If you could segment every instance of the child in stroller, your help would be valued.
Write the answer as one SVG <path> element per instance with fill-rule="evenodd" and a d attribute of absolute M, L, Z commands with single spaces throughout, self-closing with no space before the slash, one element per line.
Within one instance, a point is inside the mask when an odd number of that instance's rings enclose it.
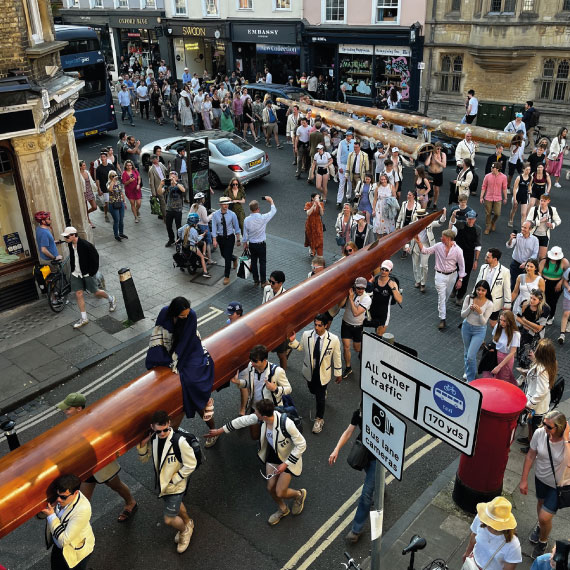
<path fill-rule="evenodd" d="M 176 252 L 173 256 L 175 265 L 182 269 L 186 269 L 193 274 L 197 266 L 201 265 L 203 272 L 203 277 L 210 279 L 211 275 L 208 271 L 204 255 L 205 245 L 205 233 L 199 234 L 196 227 L 200 219 L 197 213 L 189 213 L 187 219 L 187 223 L 178 230 L 178 238 L 175 243 L 176 247 Z"/>

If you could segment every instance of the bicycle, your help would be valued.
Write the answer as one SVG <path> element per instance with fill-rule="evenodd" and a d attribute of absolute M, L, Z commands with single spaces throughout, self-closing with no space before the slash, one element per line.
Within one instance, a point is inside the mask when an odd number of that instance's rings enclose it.
<path fill-rule="evenodd" d="M 551 141 L 550 137 L 547 136 L 543 134 L 541 130 L 543 127 L 539 125 L 538 125 L 534 127 L 534 147 L 538 146 L 540 140 L 546 140 L 548 143 L 548 148 L 550 145 Z"/>
<path fill-rule="evenodd" d="M 410 558 L 410 562 L 407 570 L 414 570 L 414 560 L 416 552 L 425 548 L 427 544 L 426 539 L 417 535 L 413 535 L 407 547 L 402 550 L 402 555 L 411 554 Z M 444 559 L 436 559 L 423 568 L 423 570 L 450 570 Z"/>
<path fill-rule="evenodd" d="M 69 255 L 64 261 L 57 260 L 52 261 L 52 267 L 54 268 L 46 280 L 46 290 L 47 298 L 50 309 L 56 313 L 62 312 L 68 302 L 67 297 L 71 291 L 71 284 L 66 272 L 64 270 L 64 266 L 69 262 Z"/>

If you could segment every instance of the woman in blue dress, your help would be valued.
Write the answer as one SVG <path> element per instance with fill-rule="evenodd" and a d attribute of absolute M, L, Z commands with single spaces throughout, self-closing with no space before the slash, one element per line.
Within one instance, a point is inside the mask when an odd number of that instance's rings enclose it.
<path fill-rule="evenodd" d="M 358 199 L 357 208 L 359 212 L 364 212 L 366 217 L 366 223 L 370 225 L 373 213 L 372 201 L 373 199 L 373 187 L 371 174 L 366 173 L 364 183 L 359 183 L 355 191 L 355 194 Z"/>

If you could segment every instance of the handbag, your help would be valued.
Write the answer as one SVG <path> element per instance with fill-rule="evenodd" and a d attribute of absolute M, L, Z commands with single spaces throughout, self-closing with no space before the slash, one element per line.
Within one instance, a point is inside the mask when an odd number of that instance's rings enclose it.
<path fill-rule="evenodd" d="M 556 476 L 553 463 L 552 455 L 549 442 L 548 435 L 547 436 L 547 446 L 551 468 L 552 470 L 557 492 L 557 505 L 558 509 L 566 508 L 570 506 L 570 485 L 559 486 L 556 481 Z"/>
<path fill-rule="evenodd" d="M 150 198 L 151 214 L 154 215 L 161 215 L 161 210 L 160 203 L 157 197 L 155 196 L 151 196 Z"/>
<path fill-rule="evenodd" d="M 239 263 L 237 271 L 237 277 L 243 279 L 248 279 L 251 274 L 250 254 L 248 249 L 244 249 L 242 256 L 239 257 L 238 263 Z"/>
<path fill-rule="evenodd" d="M 354 440 L 354 442 L 347 458 L 348 464 L 354 469 L 360 471 L 367 467 L 370 461 L 370 453 L 366 447 L 365 447 L 360 439 Z"/>
<path fill-rule="evenodd" d="M 342 236 L 336 236 L 336 242 L 338 246 L 343 247 L 346 243 L 346 241 L 344 237 Z"/>
<path fill-rule="evenodd" d="M 120 201 L 116 201 L 118 202 L 112 202 L 112 208 L 115 209 L 121 209 L 123 203 Z"/>
<path fill-rule="evenodd" d="M 498 365 L 496 346 L 494 342 L 490 342 L 482 345 L 483 347 L 483 353 L 478 368 L 479 375 L 485 371 L 491 371 Z"/>

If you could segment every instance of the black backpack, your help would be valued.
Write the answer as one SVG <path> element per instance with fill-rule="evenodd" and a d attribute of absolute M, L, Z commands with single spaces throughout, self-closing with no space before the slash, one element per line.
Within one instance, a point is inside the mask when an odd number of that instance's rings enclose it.
<path fill-rule="evenodd" d="M 127 150 L 127 143 L 125 143 L 121 146 L 120 153 L 120 158 L 122 162 L 124 162 L 129 158 L 129 154 Z"/>
<path fill-rule="evenodd" d="M 203 461 L 203 453 L 198 438 L 193 434 L 181 428 L 173 429 L 173 434 L 171 440 L 173 452 L 178 461 L 182 464 L 182 458 L 179 443 L 180 438 L 184 438 L 189 443 L 193 450 L 196 458 L 196 469 L 199 468 Z"/>
<path fill-rule="evenodd" d="M 533 108 L 534 109 L 531 115 L 529 122 L 529 128 L 532 128 L 537 126 L 539 122 L 540 117 L 540 113 L 537 109 Z"/>
<path fill-rule="evenodd" d="M 302 433 L 303 430 L 301 417 L 297 413 L 294 414 L 281 412 L 280 419 L 280 429 L 284 436 L 289 439 L 292 439 L 286 427 L 286 420 L 291 419 L 294 423 L 300 433 Z"/>

